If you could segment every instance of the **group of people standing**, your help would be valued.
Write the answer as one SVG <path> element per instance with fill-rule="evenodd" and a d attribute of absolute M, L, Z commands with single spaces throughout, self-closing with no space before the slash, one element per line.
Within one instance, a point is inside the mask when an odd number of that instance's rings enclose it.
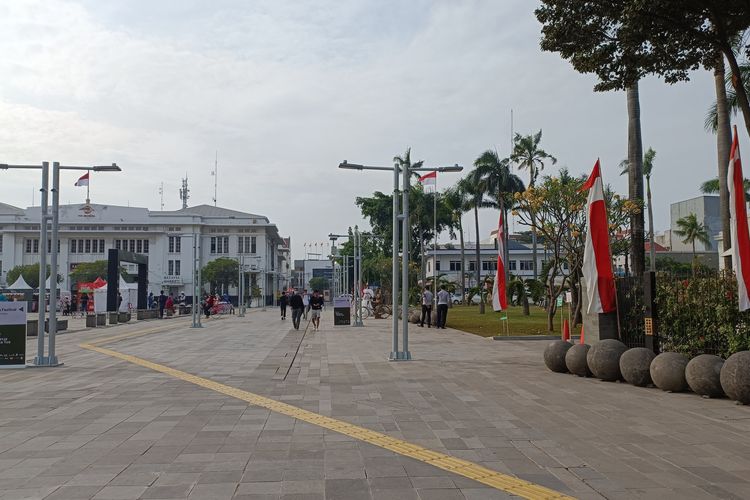
<path fill-rule="evenodd" d="M 324 304 L 324 299 L 316 289 L 311 296 L 305 288 L 301 293 L 297 290 L 290 291 L 281 293 L 278 300 L 282 320 L 286 320 L 286 312 L 288 306 L 292 308 L 292 313 L 293 327 L 298 330 L 302 319 L 308 320 L 308 313 L 313 326 L 313 331 L 318 331 L 320 323 L 320 317 Z"/>
<path fill-rule="evenodd" d="M 451 299 L 450 294 L 446 289 L 445 285 L 442 285 L 440 289 L 437 293 L 437 309 L 436 328 L 440 328 L 445 329 L 449 304 Z M 422 311 L 419 326 L 423 328 L 426 317 L 428 328 L 431 328 L 433 299 L 433 294 L 429 287 L 424 287 L 422 295 Z"/>

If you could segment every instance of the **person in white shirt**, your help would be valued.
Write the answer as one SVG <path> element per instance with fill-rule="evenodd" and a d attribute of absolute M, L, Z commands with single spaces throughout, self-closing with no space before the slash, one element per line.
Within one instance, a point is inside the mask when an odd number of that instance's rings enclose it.
<path fill-rule="evenodd" d="M 310 296 L 307 290 L 305 289 L 304 288 L 302 295 L 303 302 L 304 308 L 304 319 L 307 320 L 308 318 L 308 313 L 310 310 Z"/>
<path fill-rule="evenodd" d="M 431 326 L 431 316 L 433 296 L 432 292 L 430 291 L 428 287 L 425 287 L 422 296 L 422 309 L 421 320 L 419 324 L 420 328 L 424 326 L 425 316 L 427 317 L 427 324 L 429 329 Z"/>
<path fill-rule="evenodd" d="M 444 285 L 442 285 L 440 290 L 437 294 L 437 309 L 436 328 L 440 328 L 445 329 L 445 326 L 447 317 L 448 307 L 450 299 L 450 294 L 446 290 Z"/>

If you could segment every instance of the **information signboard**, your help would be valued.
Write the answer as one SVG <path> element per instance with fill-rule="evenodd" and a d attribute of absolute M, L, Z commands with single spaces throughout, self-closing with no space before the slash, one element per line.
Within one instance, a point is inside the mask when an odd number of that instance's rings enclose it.
<path fill-rule="evenodd" d="M 351 304 L 347 298 L 338 297 L 334 299 L 334 326 L 351 325 Z"/>
<path fill-rule="evenodd" d="M 27 304 L 24 300 L 19 302 L 0 302 L 0 368 L 24 368 L 26 365 L 26 341 L 27 313 L 26 308 Z"/>

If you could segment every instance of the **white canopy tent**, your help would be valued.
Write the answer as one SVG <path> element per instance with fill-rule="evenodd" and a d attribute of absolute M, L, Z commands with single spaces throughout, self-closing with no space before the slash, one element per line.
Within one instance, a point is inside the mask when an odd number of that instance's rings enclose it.
<path fill-rule="evenodd" d="M 33 288 L 29 285 L 28 285 L 21 274 L 14 283 L 7 287 L 7 289 L 12 290 L 32 290 Z"/>
<path fill-rule="evenodd" d="M 137 307 L 137 293 L 138 287 L 137 283 L 128 283 L 120 276 L 118 285 L 119 291 L 123 299 L 118 310 L 121 312 L 127 312 Z M 93 290 L 94 302 L 94 312 L 106 312 L 107 293 L 108 285 Z"/>

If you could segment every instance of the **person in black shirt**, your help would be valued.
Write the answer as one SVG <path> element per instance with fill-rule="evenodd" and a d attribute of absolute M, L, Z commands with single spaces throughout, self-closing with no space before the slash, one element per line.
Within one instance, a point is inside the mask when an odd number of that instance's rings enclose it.
<path fill-rule="evenodd" d="M 311 320 L 314 327 L 314 331 L 318 330 L 320 326 L 320 317 L 324 303 L 324 299 L 320 295 L 318 290 L 315 290 L 312 297 L 310 298 L 311 316 Z"/>
<path fill-rule="evenodd" d="M 294 294 L 292 296 L 289 301 L 289 305 L 290 305 L 292 309 L 292 313 L 293 325 L 295 329 L 299 330 L 300 323 L 304 310 L 304 304 L 302 296 L 295 290 Z"/>
<path fill-rule="evenodd" d="M 286 293 L 284 292 L 283 291 L 279 299 L 279 303 L 281 315 L 281 319 L 284 320 L 286 319 L 286 313 L 288 302 L 288 298 Z"/>

